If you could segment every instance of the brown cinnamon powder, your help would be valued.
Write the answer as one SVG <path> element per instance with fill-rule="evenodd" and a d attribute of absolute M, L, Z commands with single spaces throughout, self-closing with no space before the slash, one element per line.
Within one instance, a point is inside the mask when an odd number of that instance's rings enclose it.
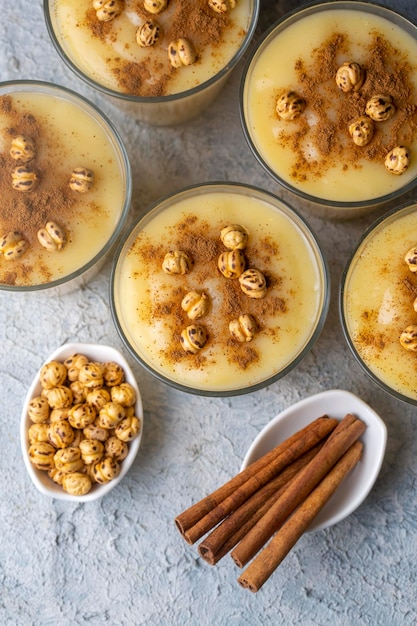
<path fill-rule="evenodd" d="M 59 133 L 53 133 L 48 126 L 47 117 L 36 116 L 22 104 L 18 97 L 5 95 L 0 97 L 0 115 L 3 127 L 0 138 L 0 195 L 1 199 L 0 216 L 0 236 L 16 230 L 29 243 L 29 250 L 9 268 L 7 264 L 13 262 L 0 260 L 2 273 L 1 281 L 7 284 L 30 284 L 33 271 L 44 282 L 51 280 L 51 272 L 42 259 L 45 252 L 38 241 L 37 233 L 40 228 L 44 228 L 48 221 L 56 221 L 66 232 L 68 246 L 72 241 L 71 224 L 79 212 L 78 199 L 69 187 L 70 172 L 60 164 L 66 160 L 67 149 Z M 28 165 L 36 170 L 40 181 L 35 190 L 25 193 L 12 189 L 12 171 L 20 162 L 13 159 L 10 154 L 10 146 L 13 138 L 18 135 L 28 136 L 35 142 L 36 156 Z M 89 203 L 96 220 L 102 210 L 93 203 Z"/>
<path fill-rule="evenodd" d="M 145 10 L 142 2 L 129 2 L 128 11 L 136 14 L 140 23 L 150 20 L 163 25 L 160 36 L 154 47 L 163 50 L 167 62 L 163 63 L 153 53 L 149 48 L 149 54 L 140 62 L 126 61 L 116 58 L 107 60 L 109 68 L 117 79 L 120 90 L 126 94 L 148 97 L 165 96 L 169 82 L 176 70 L 170 65 L 166 51 L 171 41 L 175 41 L 179 38 L 188 38 L 193 44 L 197 53 L 197 63 L 207 46 L 211 46 L 215 53 L 216 49 L 222 46 L 228 31 L 233 26 L 232 13 L 219 14 L 210 9 L 206 0 L 170 0 L 167 9 L 161 14 L 153 15 Z M 112 37 L 117 40 L 117 20 L 104 23 L 99 22 L 94 9 L 88 8 L 85 16 L 86 22 L 93 36 L 105 41 Z M 136 41 L 132 41 L 132 48 L 138 45 Z"/>
<path fill-rule="evenodd" d="M 379 308 L 371 309 L 365 308 L 360 315 L 360 322 L 355 339 L 359 352 L 371 350 L 374 359 L 384 358 L 384 352 L 386 347 L 398 342 L 400 334 L 404 329 L 400 314 L 395 307 L 410 311 L 410 321 L 413 310 L 413 304 L 417 291 L 417 277 L 411 274 L 402 259 L 396 259 L 396 264 L 393 268 L 392 263 L 381 265 L 380 274 L 392 277 L 392 293 L 396 294 L 395 305 L 391 308 L 391 324 L 381 324 L 380 319 L 381 313 Z"/>
<path fill-rule="evenodd" d="M 2 198 L 0 214 L 0 233 L 5 234 L 12 231 L 18 231 L 28 242 L 30 247 L 39 246 L 37 239 L 37 231 L 45 226 L 48 221 L 53 220 L 65 227 L 71 215 L 74 200 L 68 191 L 68 173 L 62 174 L 57 167 L 60 147 L 52 142 L 51 138 L 47 140 L 47 131 L 30 111 L 15 110 L 13 100 L 10 96 L 0 96 L 0 115 L 7 117 L 8 125 L 4 130 L 2 140 L 6 149 L 0 153 L 0 197 Z M 40 181 L 39 185 L 33 192 L 23 193 L 13 190 L 11 185 L 13 168 L 19 163 L 11 157 L 8 148 L 16 135 L 23 135 L 32 138 L 37 146 L 37 155 L 29 164 L 37 171 Z M 19 274 L 26 281 L 34 269 L 30 262 L 24 256 L 19 262 L 19 266 L 7 271 L 4 280 L 9 285 L 15 284 Z M 46 283 L 50 278 L 50 272 L 40 260 L 36 266 Z M 49 141 L 50 150 L 40 150 L 39 145 Z"/>
<path fill-rule="evenodd" d="M 398 50 L 375 30 L 371 42 L 364 51 L 364 59 L 361 63 L 366 72 L 365 82 L 359 92 L 342 93 L 336 86 L 335 76 L 342 59 L 349 62 L 355 61 L 350 52 L 350 44 L 348 35 L 336 32 L 313 52 L 310 60 L 299 58 L 295 65 L 298 81 L 297 91 L 307 101 L 307 106 L 317 119 L 317 124 L 311 128 L 305 116 L 292 122 L 291 126 L 282 131 L 278 140 L 280 144 L 289 148 L 296 156 L 296 162 L 290 176 L 299 181 L 323 177 L 335 161 L 343 161 L 346 169 L 360 167 L 360 159 L 381 162 L 389 150 L 398 145 L 409 144 L 417 135 L 417 108 L 413 78 L 416 68 L 412 66 L 405 52 Z M 388 122 L 378 123 L 371 143 L 363 147 L 355 146 L 348 133 L 349 124 L 365 113 L 366 102 L 377 93 L 392 96 L 396 109 L 394 117 Z M 304 141 L 307 136 L 314 151 L 314 156 L 307 154 Z"/>
<path fill-rule="evenodd" d="M 30 164 L 39 174 L 40 183 L 38 188 L 33 192 L 23 193 L 11 190 L 11 172 L 19 163 L 11 157 L 7 149 L 0 154 L 0 192 L 2 200 L 1 213 L 1 223 L 2 231 L 17 230 L 23 234 L 30 242 L 36 239 L 37 230 L 44 225 L 50 219 L 61 221 L 69 214 L 74 203 L 74 199 L 68 191 L 68 172 L 62 173 L 57 166 L 57 151 L 41 150 L 39 146 L 43 142 L 49 143 L 52 148 L 60 149 L 57 145 L 53 145 L 52 138 L 47 139 L 47 131 L 37 119 L 29 112 L 15 110 L 11 96 L 0 96 L 0 114 L 7 114 L 8 124 L 3 133 L 5 147 L 10 146 L 12 139 L 19 134 L 32 138 L 37 146 L 37 154 Z"/>

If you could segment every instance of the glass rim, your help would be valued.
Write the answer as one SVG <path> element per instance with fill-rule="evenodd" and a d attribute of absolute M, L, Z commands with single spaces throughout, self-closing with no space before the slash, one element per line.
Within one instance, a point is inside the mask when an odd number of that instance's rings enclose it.
<path fill-rule="evenodd" d="M 327 318 L 330 302 L 331 285 L 329 268 L 322 244 L 307 220 L 298 210 L 275 194 L 257 186 L 236 181 L 226 181 L 215 180 L 191 184 L 181 188 L 172 193 L 166 194 L 149 205 L 145 212 L 138 217 L 130 227 L 116 249 L 112 264 L 109 283 L 111 316 L 116 329 L 124 345 L 134 359 L 148 372 L 160 381 L 180 391 L 196 395 L 211 397 L 229 397 L 242 395 L 254 392 L 266 387 L 278 381 L 295 368 L 306 356 L 311 350 L 320 336 Z M 121 262 L 121 254 L 131 243 L 132 239 L 140 228 L 141 223 L 151 219 L 154 212 L 159 208 L 163 209 L 168 202 L 174 201 L 185 194 L 190 197 L 198 190 L 209 190 L 213 192 L 226 189 L 235 193 L 239 188 L 242 194 L 246 191 L 253 192 L 260 198 L 267 202 L 281 204 L 285 214 L 292 219 L 297 227 L 301 229 L 302 233 L 310 238 L 309 244 L 313 249 L 322 283 L 322 297 L 318 309 L 314 327 L 304 346 L 292 361 L 281 370 L 265 379 L 247 387 L 222 390 L 207 390 L 177 382 L 152 367 L 134 348 L 123 330 L 115 298 L 118 269 Z"/>
<path fill-rule="evenodd" d="M 407 30 L 413 30 L 417 42 L 417 25 L 402 13 L 397 10 L 370 0 L 316 0 L 294 9 L 286 13 L 269 26 L 256 43 L 245 62 L 242 73 L 239 88 L 239 114 L 242 130 L 248 146 L 256 160 L 272 179 L 284 188 L 301 198 L 305 201 L 325 207 L 331 207 L 343 209 L 356 209 L 375 208 L 380 205 L 386 204 L 411 191 L 417 185 L 417 175 L 404 186 L 395 191 L 366 200 L 352 201 L 331 200 L 313 195 L 303 190 L 280 177 L 266 161 L 252 139 L 246 117 L 244 104 L 246 80 L 251 67 L 256 61 L 261 51 L 269 42 L 268 40 L 274 36 L 276 31 L 292 24 L 296 18 L 302 14 L 307 15 L 319 9 L 319 11 L 352 9 L 375 13 L 384 12 L 383 17 L 395 17 L 395 23 L 399 26 L 407 26 Z"/>
<path fill-rule="evenodd" d="M 373 235 L 374 231 L 384 224 L 389 222 L 399 214 L 411 211 L 414 206 L 417 212 L 417 197 L 413 200 L 409 200 L 381 215 L 374 220 L 363 232 L 352 249 L 344 266 L 340 278 L 338 294 L 338 308 L 340 321 L 344 338 L 356 362 L 374 383 L 391 396 L 413 406 L 417 406 L 417 399 L 411 398 L 400 392 L 395 390 L 379 378 L 377 374 L 368 366 L 360 355 L 350 334 L 345 312 L 345 305 L 346 285 L 354 258 L 361 248 L 365 246 L 368 239 Z"/>
<path fill-rule="evenodd" d="M 31 285 L 10 285 L 0 282 L 0 291 L 5 291 L 17 293 L 38 292 L 45 291 L 65 285 L 75 279 L 80 277 L 96 265 L 107 253 L 112 247 L 123 230 L 130 207 L 132 195 L 132 178 L 130 162 L 125 146 L 119 132 L 107 115 L 101 111 L 97 105 L 84 96 L 65 86 L 43 80 L 29 79 L 18 79 L 14 80 L 0 81 L 0 96 L 7 94 L 2 92 L 10 87 L 9 93 L 13 93 L 13 87 L 17 91 L 29 91 L 34 87 L 39 88 L 47 95 L 56 95 L 68 99 L 75 104 L 81 105 L 84 111 L 93 117 L 97 116 L 111 136 L 111 142 L 118 157 L 118 163 L 124 179 L 124 197 L 123 206 L 112 234 L 104 245 L 93 258 L 79 268 L 64 276 L 48 282 Z"/>
<path fill-rule="evenodd" d="M 196 86 L 181 92 L 159 96 L 142 96 L 121 92 L 106 86 L 91 78 L 81 70 L 78 66 L 63 49 L 55 32 L 51 17 L 51 4 L 57 0 L 43 0 L 44 16 L 48 33 L 51 41 L 56 51 L 62 60 L 72 72 L 85 83 L 91 87 L 104 94 L 130 103 L 149 104 L 158 104 L 178 101 L 203 91 L 223 78 L 235 67 L 244 55 L 251 41 L 257 26 L 260 9 L 260 0 L 251 0 L 253 7 L 251 18 L 244 38 L 238 50 L 223 68 L 205 81 Z"/>

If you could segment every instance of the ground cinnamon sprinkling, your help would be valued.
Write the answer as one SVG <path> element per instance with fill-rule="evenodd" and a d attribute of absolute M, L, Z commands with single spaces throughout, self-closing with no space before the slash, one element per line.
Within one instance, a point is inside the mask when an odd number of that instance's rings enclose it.
<path fill-rule="evenodd" d="M 401 312 L 409 305 L 410 321 L 414 313 L 413 308 L 413 302 L 416 296 L 417 290 L 417 277 L 410 276 L 402 260 L 397 260 L 396 266 L 381 265 L 381 274 L 388 274 L 393 277 L 392 291 L 397 297 L 390 313 L 390 324 L 380 324 L 380 309 L 365 309 L 361 312 L 359 329 L 355 336 L 355 341 L 357 345 L 359 352 L 372 350 L 373 358 L 377 359 L 383 355 L 385 348 L 395 342 L 399 341 L 399 336 L 403 329 L 400 315 L 400 311 L 396 312 L 396 307 L 401 306 Z"/>
<path fill-rule="evenodd" d="M 137 62 L 114 58 L 107 61 L 109 68 L 117 79 L 120 90 L 126 94 L 153 97 L 165 95 L 168 91 L 168 86 L 172 77 L 178 69 L 172 68 L 168 59 L 167 50 L 170 42 L 182 38 L 188 38 L 193 44 L 197 53 L 197 64 L 208 45 L 213 50 L 212 54 L 216 55 L 216 49 L 222 46 L 228 31 L 233 27 L 232 11 L 225 14 L 219 14 L 210 9 L 207 0 L 170 0 L 167 9 L 160 14 L 152 15 L 144 9 L 143 3 L 130 0 L 125 0 L 126 10 L 137 15 L 138 23 L 142 23 L 150 19 L 161 26 L 161 34 L 153 49 L 163 51 L 164 62 L 150 50 L 148 55 L 142 61 Z M 85 13 L 85 21 L 93 36 L 104 41 L 117 40 L 117 19 L 103 23 L 98 21 L 95 10 L 90 8 Z M 136 41 L 132 41 L 132 47 L 137 46 Z M 245 33 L 241 33 L 242 39 Z"/>
<path fill-rule="evenodd" d="M 386 154 L 396 145 L 408 145 L 417 135 L 417 107 L 413 80 L 416 70 L 404 52 L 398 50 L 375 30 L 371 42 L 364 51 L 364 59 L 360 62 L 366 73 L 365 81 L 359 92 L 342 93 L 335 83 L 335 75 L 342 61 L 355 62 L 351 55 L 349 37 L 345 34 L 336 32 L 318 48 L 313 51 L 311 59 L 298 59 L 295 65 L 298 80 L 297 93 L 306 100 L 307 106 L 317 119 L 317 124 L 312 128 L 304 115 L 287 124 L 278 137 L 279 144 L 288 147 L 296 156 L 296 162 L 291 173 L 292 178 L 301 182 L 311 178 L 323 177 L 336 160 L 345 162 L 345 169 L 361 167 L 360 160 L 383 162 Z M 376 123 L 376 131 L 369 145 L 362 147 L 356 146 L 349 136 L 348 129 L 350 123 L 365 113 L 366 102 L 374 95 L 379 93 L 392 96 L 397 111 L 389 122 Z M 308 154 L 305 144 L 306 137 L 315 152 Z M 281 95 L 282 90 L 276 94 Z"/>
<path fill-rule="evenodd" d="M 66 148 L 61 138 L 51 131 L 46 117 L 37 117 L 27 110 L 17 96 L 0 95 L 0 116 L 2 120 L 0 163 L 0 237 L 16 230 L 29 243 L 29 249 L 22 257 L 15 261 L 3 261 L 0 255 L 1 281 L 9 285 L 20 284 L 32 284 L 31 277 L 35 271 L 41 282 L 51 281 L 52 273 L 42 259 L 45 252 L 38 241 L 37 233 L 40 228 L 44 228 L 48 221 L 55 221 L 66 231 L 67 245 L 71 245 L 71 222 L 79 214 L 78 199 L 69 186 L 71 172 L 60 166 L 66 153 Z M 19 134 L 30 138 L 34 141 L 36 153 L 28 165 L 36 170 L 40 183 L 33 191 L 24 193 L 12 188 L 12 170 L 22 162 L 13 159 L 10 155 L 10 148 L 12 141 Z M 96 217 L 100 212 L 100 208 L 91 203 L 87 203 Z M 13 263 L 13 268 L 3 266 Z"/>
<path fill-rule="evenodd" d="M 162 262 L 167 250 L 183 250 L 191 256 L 194 263 L 192 271 L 188 275 L 167 277 L 164 281 L 168 286 L 164 292 L 154 294 L 150 309 L 145 312 L 142 304 L 138 302 L 138 315 L 147 323 L 151 324 L 157 321 L 163 321 L 164 326 L 169 329 L 171 344 L 163 351 L 163 357 L 169 362 L 188 361 L 191 367 L 199 368 L 208 362 L 204 349 L 195 355 L 186 354 L 180 346 L 180 336 L 182 329 L 192 323 L 181 307 L 181 302 L 186 293 L 192 289 L 207 292 L 212 302 L 212 307 L 207 316 L 197 321 L 205 326 L 208 332 L 208 344 L 215 342 L 220 345 L 229 362 L 244 370 L 258 362 L 260 357 L 256 345 L 256 339 L 251 343 L 242 344 L 232 337 L 228 328 L 229 322 L 243 313 L 249 313 L 254 316 L 258 323 L 260 333 L 264 332 L 275 335 L 279 332 L 277 317 L 288 314 L 287 294 L 276 294 L 282 283 L 280 276 L 268 275 L 268 285 L 274 285 L 274 293 L 270 287 L 265 298 L 255 299 L 247 297 L 242 291 L 237 279 L 226 279 L 219 271 L 217 265 L 218 257 L 225 249 L 220 239 L 220 232 L 227 224 L 219 223 L 217 229 L 192 214 L 187 214 L 173 226 L 169 228 L 162 244 L 152 245 L 144 233 L 140 234 L 129 251 L 129 255 L 136 255 L 145 266 L 149 277 L 162 271 Z M 250 239 L 245 252 L 247 267 L 255 267 L 266 274 L 272 257 L 279 258 L 279 245 L 268 236 L 252 243 Z M 217 313 L 211 314 L 213 308 Z"/>
<path fill-rule="evenodd" d="M 371 332 L 361 331 L 358 335 L 357 339 L 362 347 L 371 347 L 376 350 L 380 351 L 384 350 L 386 343 L 385 339 L 382 333 L 377 333 Z M 369 322 L 369 317 L 375 317 L 375 314 L 370 314 L 368 311 L 367 314 L 363 316 L 366 317 Z"/>
<path fill-rule="evenodd" d="M 74 204 L 74 200 L 68 190 L 68 172 L 65 177 L 60 175 L 54 155 L 37 149 L 37 153 L 34 159 L 30 162 L 30 166 L 35 168 L 40 178 L 39 186 L 33 191 L 28 193 L 22 193 L 11 188 L 11 172 L 19 163 L 11 157 L 8 149 L 13 138 L 17 135 L 27 136 L 34 140 L 35 145 L 39 145 L 47 137 L 47 131 L 37 119 L 29 112 L 14 110 L 13 99 L 9 96 L 0 96 L 0 115 L 7 116 L 8 125 L 3 132 L 3 138 L 6 149 L 0 155 L 0 195 L 1 199 L 0 216 L 0 234 L 5 234 L 12 231 L 18 231 L 28 242 L 30 247 L 40 245 L 37 239 L 37 231 L 44 226 L 50 220 L 57 221 L 65 228 Z M 11 285 L 16 283 L 19 275 L 27 279 L 34 269 L 23 256 L 19 261 L 19 268 L 6 272 L 5 283 Z M 37 267 L 45 282 L 50 280 L 50 271 L 42 264 L 38 263 Z"/>
<path fill-rule="evenodd" d="M 239 353 L 234 356 L 233 360 L 241 369 L 245 370 L 251 365 L 259 360 L 259 355 L 257 351 L 253 348 L 245 345 L 240 351 Z"/>

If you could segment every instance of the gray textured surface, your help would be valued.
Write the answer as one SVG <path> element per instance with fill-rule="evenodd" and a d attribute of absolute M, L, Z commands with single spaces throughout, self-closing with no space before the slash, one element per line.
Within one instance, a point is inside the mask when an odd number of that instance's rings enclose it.
<path fill-rule="evenodd" d="M 372 217 L 345 223 L 328 222 L 309 214 L 309 220 L 321 239 L 331 268 L 333 293 L 330 312 L 322 337 L 302 364 L 282 381 L 256 393 L 231 399 L 199 398 L 176 391 L 156 381 L 130 360 L 142 388 L 146 425 L 140 454 L 125 481 L 104 500 L 86 505 L 74 505 L 45 498 L 35 490 L 22 464 L 19 443 L 19 416 L 26 389 L 44 358 L 64 341 L 98 341 L 122 348 L 110 317 L 108 301 L 109 265 L 85 289 L 56 299 L 0 293 L 1 388 L 0 493 L 0 623 L 5 626 L 54 625 L 228 625 L 294 624 L 313 625 L 409 625 L 417 623 L 415 596 L 417 548 L 416 484 L 417 474 L 416 410 L 388 397 L 365 377 L 348 352 L 339 326 L 336 295 L 339 276 L 349 250 Z M 378 411 L 388 426 L 388 447 L 381 473 L 372 493 L 355 513 L 333 528 L 305 536 L 259 593 L 254 595 L 237 586 L 237 569 L 228 557 L 213 568 L 198 560 L 196 549 L 185 544 L 173 526 L 174 516 L 237 472 L 251 440 L 271 418 L 297 400 L 329 388 L 345 388 L 360 396 Z M 210 111 L 187 126 L 169 129 L 148 128 L 120 115 L 116 108 L 96 96 L 62 65 L 47 37 L 40 0 L 3 2 L 0 29 L 0 79 L 33 78 L 55 81 L 77 90 L 101 105 L 118 127 L 126 143 L 135 176 L 134 211 L 138 213 L 159 196 L 193 182 L 215 179 L 246 181 L 276 192 L 276 187 L 250 155 L 241 132 L 237 110 L 240 67 Z M 263 2 L 260 29 L 299 2 Z M 392 0 L 386 3 L 417 21 L 416 0 Z"/>

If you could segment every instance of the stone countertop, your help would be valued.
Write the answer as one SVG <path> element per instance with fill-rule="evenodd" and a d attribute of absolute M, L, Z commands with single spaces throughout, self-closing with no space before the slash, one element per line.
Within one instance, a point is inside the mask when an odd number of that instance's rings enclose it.
<path fill-rule="evenodd" d="M 416 498 L 417 470 L 416 409 L 390 397 L 370 381 L 355 362 L 344 341 L 338 318 L 337 293 L 340 274 L 352 246 L 375 215 L 346 222 L 335 222 L 305 213 L 323 246 L 330 268 L 333 292 L 326 326 L 314 348 L 297 368 L 280 381 L 260 391 L 235 398 L 204 398 L 180 392 L 156 380 L 128 357 L 111 320 L 108 293 L 110 263 L 83 289 L 56 298 L 0 292 L 1 387 L 0 500 L 0 623 L 4 626 L 142 625 L 173 626 L 296 624 L 307 626 L 411 625 L 417 622 L 415 595 L 417 551 L 417 514 Z M 371 405 L 381 416 L 388 427 L 388 445 L 381 473 L 369 497 L 350 517 L 329 529 L 305 535 L 257 595 L 238 587 L 238 570 L 228 557 L 213 568 L 198 558 L 196 547 L 185 544 L 174 526 L 174 516 L 236 474 L 253 437 L 280 411 L 311 394 L 336 387 L 350 390 Z M 142 391 L 146 424 L 140 452 L 132 469 L 119 486 L 101 501 L 80 505 L 49 499 L 35 491 L 21 459 L 19 436 L 20 411 L 27 388 L 42 362 L 56 347 L 69 340 L 110 344 L 126 353 Z M 287 197 L 262 170 L 246 146 L 238 116 L 239 66 L 216 102 L 200 117 L 186 125 L 170 128 L 151 128 L 123 115 L 117 108 L 92 91 L 65 68 L 51 44 L 45 26 L 41 1 L 16 0 L 3 3 L 0 30 L 0 80 L 28 78 L 47 80 L 70 87 L 97 103 L 118 127 L 130 156 L 134 177 L 134 211 L 137 215 L 162 195 L 195 182 L 224 179 L 251 183 Z M 279 16 L 303 2 L 263 0 L 258 35 Z M 383 2 L 417 21 L 416 0 L 391 0 Z"/>

